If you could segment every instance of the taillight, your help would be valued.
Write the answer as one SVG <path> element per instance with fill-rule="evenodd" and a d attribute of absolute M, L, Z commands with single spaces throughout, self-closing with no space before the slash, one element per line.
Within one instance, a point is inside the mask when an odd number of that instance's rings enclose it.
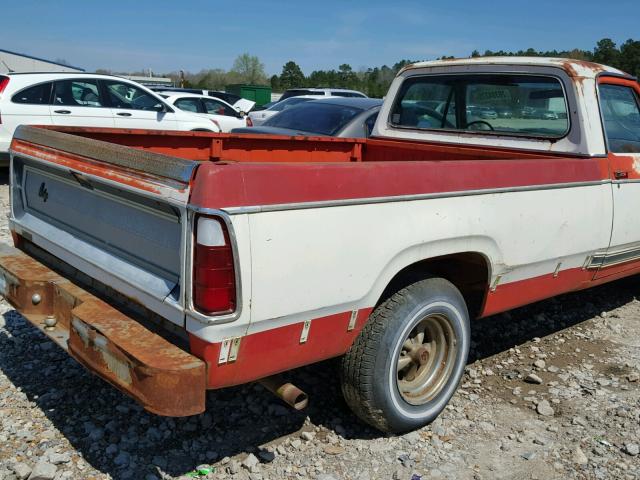
<path fill-rule="evenodd" d="M 10 79 L 9 77 L 3 77 L 0 77 L 0 95 L 4 91 L 8 84 Z M 2 119 L 0 114 L 0 124 L 2 123 Z"/>
<path fill-rule="evenodd" d="M 219 218 L 201 216 L 197 218 L 195 247 L 193 269 L 193 299 L 194 307 L 202 313 L 209 315 L 217 315 L 231 313 L 236 309 L 236 288 L 233 252 L 226 224 Z"/>
<path fill-rule="evenodd" d="M 247 115 L 245 118 L 246 118 L 246 126 L 248 127 L 252 127 L 253 125 L 252 119 Z"/>
<path fill-rule="evenodd" d="M 0 93 L 2 93 L 5 89 L 9 82 L 10 78 L 8 77 L 0 77 Z"/>

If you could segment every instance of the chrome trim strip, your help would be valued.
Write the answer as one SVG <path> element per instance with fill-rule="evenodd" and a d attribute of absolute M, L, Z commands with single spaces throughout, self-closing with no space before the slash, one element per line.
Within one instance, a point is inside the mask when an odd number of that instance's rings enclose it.
<path fill-rule="evenodd" d="M 629 184 L 640 183 L 640 179 L 621 179 L 617 180 L 612 180 L 613 185 L 614 184 Z M 640 155 L 640 153 L 632 153 L 630 154 L 623 154 L 626 155 Z"/>
<path fill-rule="evenodd" d="M 226 207 L 219 209 L 209 209 L 190 204 L 186 207 L 199 213 L 212 214 L 223 211 L 230 215 L 245 214 L 290 210 L 321 208 L 356 205 L 386 203 L 458 197 L 518 192 L 522 192 L 571 188 L 606 185 L 611 183 L 610 179 L 591 181 L 511 187 L 445 192 L 379 197 L 375 197 L 308 202 L 238 207 Z"/>
<path fill-rule="evenodd" d="M 593 269 L 606 268 L 637 260 L 640 260 L 640 243 L 634 243 L 615 247 L 612 249 L 598 251 L 588 257 L 585 268 L 588 269 Z"/>

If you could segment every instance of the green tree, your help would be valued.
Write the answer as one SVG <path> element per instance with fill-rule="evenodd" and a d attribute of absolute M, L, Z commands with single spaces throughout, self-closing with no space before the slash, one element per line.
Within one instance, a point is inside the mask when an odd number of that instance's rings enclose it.
<path fill-rule="evenodd" d="M 305 78 L 304 74 L 299 66 L 293 61 L 289 61 L 283 66 L 280 78 L 280 85 L 283 90 L 291 88 L 301 87 L 305 85 Z"/>
<path fill-rule="evenodd" d="M 604 38 L 597 42 L 596 46 L 593 53 L 593 60 L 599 63 L 613 66 L 618 64 L 619 60 L 620 52 L 617 47 L 615 42 L 608 38 Z"/>
<path fill-rule="evenodd" d="M 257 56 L 250 55 L 249 53 L 243 53 L 235 59 L 231 72 L 237 74 L 241 82 L 251 84 L 267 84 L 267 78 L 264 69 L 264 64 L 262 64 Z"/>
<path fill-rule="evenodd" d="M 631 74 L 637 77 L 640 76 L 640 41 L 629 39 L 620 46 L 620 60 L 617 66 L 626 72 Z"/>
<path fill-rule="evenodd" d="M 278 92 L 282 91 L 281 87 L 280 78 L 278 75 L 273 75 L 270 79 L 270 84 L 273 92 Z"/>
<path fill-rule="evenodd" d="M 356 74 L 352 68 L 349 64 L 343 64 L 339 66 L 338 72 L 339 82 L 341 87 L 348 88 L 357 88 L 358 79 Z"/>

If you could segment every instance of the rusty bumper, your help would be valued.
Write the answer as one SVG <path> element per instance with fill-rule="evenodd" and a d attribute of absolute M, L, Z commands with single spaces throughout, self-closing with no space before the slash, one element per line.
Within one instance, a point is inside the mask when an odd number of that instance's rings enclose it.
<path fill-rule="evenodd" d="M 186 416 L 201 413 L 205 410 L 206 370 L 205 363 L 149 330 L 131 318 L 70 281 L 18 249 L 0 246 L 0 293 L 28 320 L 89 370 L 140 402 L 145 409 L 156 414 L 168 416 Z"/>

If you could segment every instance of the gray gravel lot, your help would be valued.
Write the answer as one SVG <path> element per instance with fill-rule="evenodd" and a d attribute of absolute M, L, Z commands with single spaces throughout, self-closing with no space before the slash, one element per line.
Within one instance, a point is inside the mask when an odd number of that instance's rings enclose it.
<path fill-rule="evenodd" d="M 4 299 L 0 308 L 0 480 L 31 479 L 127 479 L 192 478 L 184 475 L 204 466 L 214 471 L 199 478 L 356 480 L 375 479 L 640 479 L 640 303 L 634 296 L 640 293 L 640 278 L 636 277 L 575 294 L 567 295 L 474 323 L 472 354 L 461 388 L 448 408 L 432 425 L 401 437 L 387 437 L 360 424 L 342 402 L 334 362 L 326 362 L 293 372 L 291 377 L 310 394 L 310 407 L 303 413 L 292 412 L 258 384 L 209 393 L 207 414 L 177 420 L 145 413 L 137 404 L 83 369 L 26 322 Z M 0 176 L 0 211 L 8 211 L 6 174 Z M 3 214 L 0 226 L 0 241 L 11 242 Z"/>

